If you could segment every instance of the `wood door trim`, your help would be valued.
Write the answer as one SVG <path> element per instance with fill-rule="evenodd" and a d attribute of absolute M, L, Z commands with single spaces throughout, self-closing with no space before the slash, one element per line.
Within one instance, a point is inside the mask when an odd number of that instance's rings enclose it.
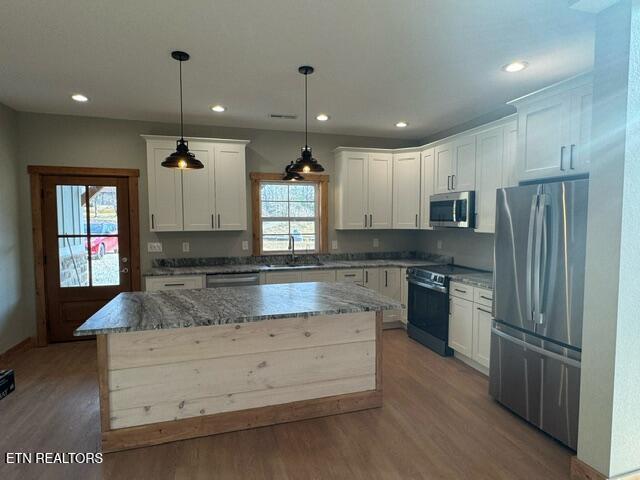
<path fill-rule="evenodd" d="M 86 176 L 99 177 L 103 176 L 112 177 L 139 177 L 140 175 L 139 169 L 109 168 L 79 167 L 49 166 L 31 165 L 26 168 L 30 175 L 38 174 L 39 175 L 59 175 L 82 176 Z"/>
<path fill-rule="evenodd" d="M 36 345 L 41 347 L 48 345 L 48 322 L 46 310 L 47 305 L 44 260 L 44 224 L 42 214 L 43 188 L 43 176 L 68 175 L 94 177 L 126 177 L 128 182 L 129 201 L 130 243 L 130 256 L 131 290 L 137 291 L 141 289 L 140 243 L 140 232 L 138 183 L 139 169 L 124 169 L 81 167 L 36 166 L 30 165 L 26 168 L 30 175 L 32 231 L 35 279 L 36 319 Z"/>

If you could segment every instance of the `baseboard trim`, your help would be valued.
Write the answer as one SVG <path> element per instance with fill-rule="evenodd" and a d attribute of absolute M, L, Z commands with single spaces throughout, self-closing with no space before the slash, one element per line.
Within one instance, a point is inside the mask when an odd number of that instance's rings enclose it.
<path fill-rule="evenodd" d="M 571 459 L 571 480 L 640 480 L 640 471 L 637 471 L 622 475 L 611 477 L 606 476 L 587 464 L 577 458 L 577 456 L 573 456 Z"/>
<path fill-rule="evenodd" d="M 5 362 L 15 355 L 19 353 L 30 349 L 35 346 L 35 337 L 28 337 L 2 353 L 0 353 L 0 362 Z"/>
<path fill-rule="evenodd" d="M 382 406 L 382 390 L 377 390 L 367 391 L 288 403 L 230 412 L 221 413 L 151 424 L 111 430 L 102 433 L 102 451 L 106 453 L 154 445 L 192 438 L 283 423 L 368 409 Z"/>

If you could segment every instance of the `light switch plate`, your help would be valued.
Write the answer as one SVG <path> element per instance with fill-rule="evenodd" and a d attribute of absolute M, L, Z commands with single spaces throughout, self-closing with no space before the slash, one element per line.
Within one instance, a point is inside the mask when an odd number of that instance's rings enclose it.
<path fill-rule="evenodd" d="M 331 247 L 333 250 L 337 250 L 338 248 L 338 241 L 336 240 L 332 240 L 331 245 L 333 246 Z"/>
<path fill-rule="evenodd" d="M 437 247 L 438 249 L 442 249 L 442 240 L 438 240 L 437 243 Z"/>
<path fill-rule="evenodd" d="M 243 242 L 242 240 L 242 250 L 246 250 L 245 251 L 249 249 L 249 246 L 248 241 L 244 240 Z"/>
<path fill-rule="evenodd" d="M 160 242 L 148 242 L 147 245 L 147 251 L 151 253 L 157 253 L 162 252 L 162 243 Z"/>
<path fill-rule="evenodd" d="M 373 247 L 375 248 L 379 247 L 379 239 L 375 238 L 373 240 Z"/>
<path fill-rule="evenodd" d="M 185 252 L 185 253 L 190 251 L 190 246 L 189 242 L 182 242 L 182 251 Z"/>

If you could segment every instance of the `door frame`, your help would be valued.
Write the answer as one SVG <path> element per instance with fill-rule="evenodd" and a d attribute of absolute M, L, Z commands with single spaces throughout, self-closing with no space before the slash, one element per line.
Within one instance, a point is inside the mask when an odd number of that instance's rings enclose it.
<path fill-rule="evenodd" d="M 44 244 L 44 230 L 42 210 L 43 194 L 43 176 L 61 176 L 59 175 L 94 177 L 126 177 L 128 181 L 130 236 L 130 259 L 131 287 L 132 291 L 139 291 L 141 287 L 139 198 L 138 181 L 140 173 L 138 169 L 46 166 L 34 165 L 28 165 L 27 170 L 30 176 L 30 191 L 34 264 L 36 311 L 36 346 L 44 346 L 48 345 L 48 323 L 46 306 L 47 302 L 45 283 Z"/>

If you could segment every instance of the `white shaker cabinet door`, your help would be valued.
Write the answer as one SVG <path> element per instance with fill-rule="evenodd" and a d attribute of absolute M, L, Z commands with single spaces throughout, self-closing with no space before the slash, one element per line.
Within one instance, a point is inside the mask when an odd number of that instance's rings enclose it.
<path fill-rule="evenodd" d="M 165 231 L 183 231 L 182 187 L 182 171 L 175 169 L 166 168 L 161 166 L 162 161 L 176 150 L 174 145 L 166 142 L 147 142 L 147 164 L 149 207 L 149 220 L 150 230 L 158 232 Z"/>
<path fill-rule="evenodd" d="M 434 149 L 430 148 L 421 153 L 421 171 L 420 216 L 420 228 L 430 230 L 434 228 L 430 226 L 430 198 L 435 192 L 434 185 L 435 187 L 434 178 L 435 173 L 434 158 Z"/>
<path fill-rule="evenodd" d="M 388 229 L 392 228 L 392 205 L 393 183 L 393 157 L 391 153 L 382 153 L 374 152 L 369 154 L 368 165 L 368 183 L 367 187 L 368 207 L 368 228 L 379 229 Z"/>
<path fill-rule="evenodd" d="M 450 296 L 449 333 L 449 346 L 458 353 L 471 358 L 473 345 L 472 343 L 473 335 L 473 302 L 456 297 Z"/>
<path fill-rule="evenodd" d="M 434 150 L 434 180 L 435 178 L 434 188 L 436 194 L 449 192 L 452 190 L 451 183 L 454 170 L 453 145 L 450 143 L 436 146 Z"/>
<path fill-rule="evenodd" d="M 476 217 L 475 232 L 494 233 L 495 229 L 496 190 L 501 187 L 501 171 L 503 163 L 503 127 L 498 127 L 477 135 L 476 192 L 475 197 Z"/>
<path fill-rule="evenodd" d="M 475 190 L 476 160 L 476 139 L 475 135 L 469 135 L 455 141 L 453 150 L 454 158 L 453 162 L 454 168 L 452 182 L 452 190 L 458 192 Z"/>
<path fill-rule="evenodd" d="M 247 230 L 246 185 L 245 149 L 244 145 L 226 144 L 217 144 L 215 148 L 214 159 L 215 169 L 214 173 L 215 207 L 214 225 L 216 230 Z"/>
<path fill-rule="evenodd" d="M 477 362 L 486 368 L 489 368 L 490 362 L 491 330 L 492 316 L 490 307 L 474 304 L 473 319 L 473 354 L 472 358 Z"/>
<path fill-rule="evenodd" d="M 393 229 L 419 229 L 420 198 L 420 152 L 408 152 L 408 153 L 393 154 Z"/>
<path fill-rule="evenodd" d="M 336 197 L 337 221 L 336 228 L 343 229 L 364 229 L 368 223 L 367 187 L 368 183 L 368 153 L 350 152 L 341 152 L 337 160 L 339 163 L 336 167 L 338 171 L 338 181 L 336 187 Z"/>
<path fill-rule="evenodd" d="M 215 205 L 215 193 L 212 187 L 214 172 L 214 150 L 211 144 L 193 142 L 189 144 L 190 151 L 203 163 L 204 168 L 196 170 L 186 170 L 182 173 L 184 229 L 186 231 L 210 231 L 215 229 L 214 221 Z"/>

